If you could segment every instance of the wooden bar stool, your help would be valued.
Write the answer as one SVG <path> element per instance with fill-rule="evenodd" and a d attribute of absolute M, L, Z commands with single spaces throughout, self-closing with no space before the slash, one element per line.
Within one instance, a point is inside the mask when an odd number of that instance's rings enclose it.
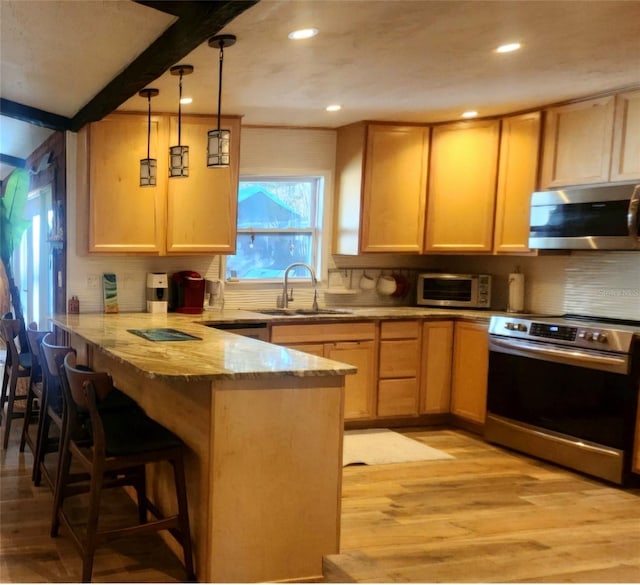
<path fill-rule="evenodd" d="M 49 332 L 45 330 L 39 331 L 35 323 L 30 323 L 26 333 L 31 355 L 31 372 L 27 396 L 24 421 L 19 449 L 23 453 L 26 443 L 29 447 L 34 455 L 34 462 L 37 449 L 38 436 L 33 437 L 29 431 L 29 429 L 36 413 L 38 416 L 37 420 L 38 424 L 37 427 L 39 430 L 42 417 L 42 410 L 43 378 L 42 365 L 40 359 L 40 345 L 43 339 Z M 36 409 L 36 401 L 38 405 L 38 409 Z"/>
<path fill-rule="evenodd" d="M 19 320 L 2 318 L 0 322 L 0 336 L 4 342 L 7 349 L 2 388 L 2 398 L 0 402 L 3 407 L 6 402 L 7 408 L 3 444 L 5 450 L 8 446 L 11 423 L 14 418 L 24 418 L 24 411 L 15 411 L 15 401 L 26 401 L 28 393 L 17 393 L 18 382 L 22 379 L 29 379 L 31 372 L 32 357 L 30 353 L 19 353 L 16 343 L 22 325 Z"/>
<path fill-rule="evenodd" d="M 43 371 L 43 385 L 41 401 L 41 411 L 38 428 L 32 475 L 32 479 L 35 485 L 39 486 L 43 476 L 53 492 L 59 467 L 59 455 L 55 473 L 47 467 L 45 458 L 48 453 L 59 452 L 60 440 L 64 427 L 64 418 L 63 399 L 59 377 L 60 365 L 67 354 L 74 351 L 71 347 L 55 345 L 55 335 L 50 331 L 40 342 L 40 360 Z M 52 423 L 57 432 L 53 437 L 50 432 Z"/>
<path fill-rule="evenodd" d="M 74 354 L 67 354 L 60 375 L 65 402 L 66 414 L 59 476 L 55 492 L 51 536 L 57 536 L 60 522 L 67 528 L 82 557 L 82 582 L 91 580 L 94 553 L 97 546 L 107 539 L 167 529 L 182 546 L 187 579 L 195 580 L 189 524 L 186 485 L 183 461 L 183 445 L 180 439 L 168 430 L 145 415 L 140 407 L 126 409 L 109 407 L 109 396 L 114 390 L 111 377 L 107 373 L 86 371 L 76 365 Z M 131 485 L 136 489 L 138 508 L 138 524 L 117 529 L 99 530 L 99 509 L 103 488 Z M 173 467 L 178 513 L 165 518 L 146 495 L 145 464 L 169 461 Z M 84 533 L 73 526 L 64 509 L 65 500 L 73 495 L 89 491 L 88 515 Z M 72 458 L 90 477 L 88 486 L 69 482 Z M 89 434 L 92 442 L 86 445 L 83 440 Z M 149 511 L 155 520 L 148 520 Z"/>

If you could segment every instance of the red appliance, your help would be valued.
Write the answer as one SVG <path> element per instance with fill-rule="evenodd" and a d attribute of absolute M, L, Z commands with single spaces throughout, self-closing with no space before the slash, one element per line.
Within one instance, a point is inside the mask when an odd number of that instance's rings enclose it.
<path fill-rule="evenodd" d="M 172 275 L 173 291 L 173 306 L 175 311 L 182 313 L 198 314 L 203 312 L 204 297 L 205 289 L 205 279 L 198 273 L 194 271 L 181 271 Z"/>

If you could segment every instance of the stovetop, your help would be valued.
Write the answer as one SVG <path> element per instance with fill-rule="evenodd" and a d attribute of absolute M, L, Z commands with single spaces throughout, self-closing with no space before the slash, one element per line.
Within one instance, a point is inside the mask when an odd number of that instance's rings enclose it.
<path fill-rule="evenodd" d="M 493 316 L 490 321 L 489 334 L 500 336 L 602 351 L 622 353 L 631 353 L 635 344 L 640 343 L 640 322 L 633 320 L 612 319 L 599 317 L 569 314 L 556 317 L 513 316 Z"/>

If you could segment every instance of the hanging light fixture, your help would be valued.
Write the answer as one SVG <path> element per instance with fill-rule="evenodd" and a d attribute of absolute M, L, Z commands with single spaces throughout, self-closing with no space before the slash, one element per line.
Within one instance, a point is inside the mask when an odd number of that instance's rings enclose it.
<path fill-rule="evenodd" d="M 219 74 L 218 97 L 217 129 L 208 131 L 208 143 L 207 166 L 211 168 L 227 167 L 230 163 L 230 130 L 220 128 L 222 81 L 222 77 L 224 53 L 224 47 L 229 47 L 236 43 L 236 39 L 235 35 L 217 35 L 209 39 L 208 43 L 210 47 L 219 48 Z"/>
<path fill-rule="evenodd" d="M 187 177 L 189 173 L 189 147 L 181 145 L 181 116 L 182 94 L 182 79 L 184 75 L 188 75 L 192 73 L 194 69 L 192 65 L 177 65 L 170 68 L 171 75 L 179 76 L 179 97 L 178 120 L 178 146 L 169 146 L 169 177 Z"/>
<path fill-rule="evenodd" d="M 142 97 L 146 97 L 148 101 L 148 121 L 147 144 L 147 158 L 140 160 L 140 186 L 156 186 L 157 170 L 157 160 L 150 158 L 150 145 L 151 123 L 151 98 L 157 96 L 159 93 L 159 89 L 147 88 L 140 91 L 139 94 Z"/>

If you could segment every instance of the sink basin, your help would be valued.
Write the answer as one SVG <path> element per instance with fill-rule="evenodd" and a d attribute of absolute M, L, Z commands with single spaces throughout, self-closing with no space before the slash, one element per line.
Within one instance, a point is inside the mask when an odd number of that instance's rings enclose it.
<path fill-rule="evenodd" d="M 303 316 L 328 315 L 351 314 L 352 312 L 347 310 L 329 309 L 296 309 L 275 308 L 271 309 L 257 309 L 252 312 L 268 315 L 283 316 Z"/>

